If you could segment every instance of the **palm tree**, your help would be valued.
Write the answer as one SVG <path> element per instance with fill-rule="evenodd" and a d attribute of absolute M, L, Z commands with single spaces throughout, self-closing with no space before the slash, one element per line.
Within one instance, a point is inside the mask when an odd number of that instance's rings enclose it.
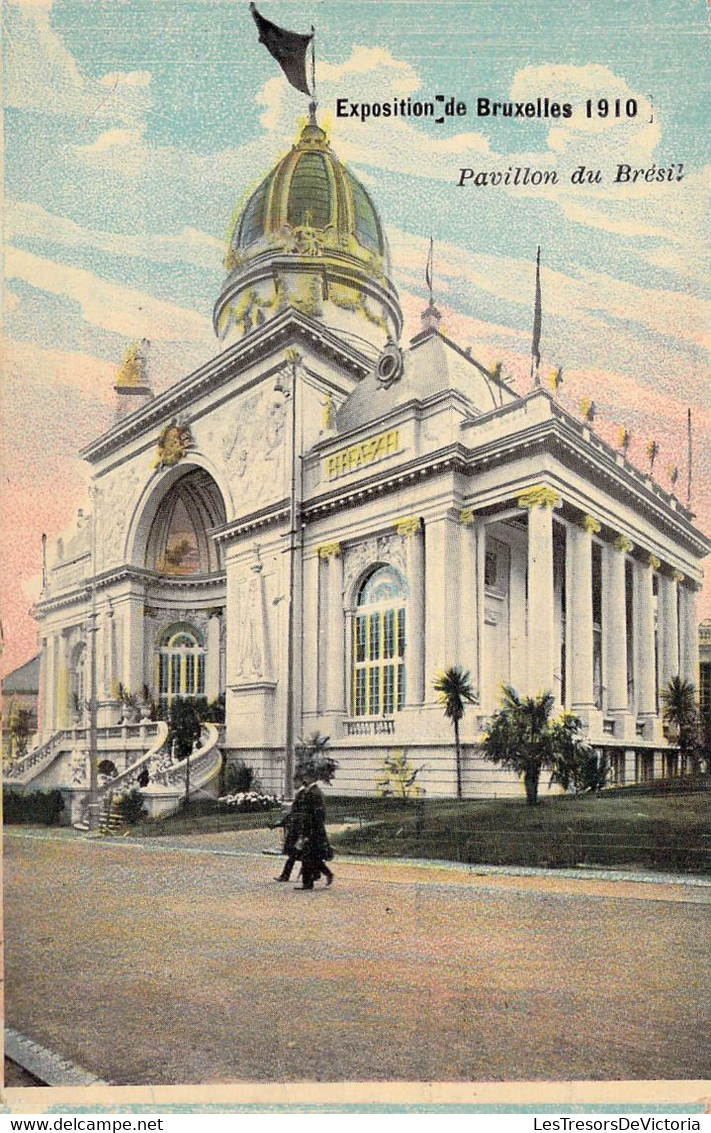
<path fill-rule="evenodd" d="M 502 688 L 502 703 L 486 726 L 486 734 L 483 745 L 484 757 L 490 761 L 511 769 L 524 777 L 527 803 L 535 806 L 538 800 L 538 787 L 541 771 L 545 767 L 555 767 L 556 732 L 550 718 L 555 699 L 550 691 L 534 697 L 521 697 L 510 685 Z"/>
<path fill-rule="evenodd" d="M 445 717 L 451 720 L 454 726 L 457 784 L 457 798 L 462 798 L 461 746 L 460 742 L 459 725 L 465 711 L 465 702 L 473 703 L 477 702 L 477 694 L 471 683 L 471 674 L 460 666 L 452 666 L 436 674 L 432 685 L 438 694 L 439 703 L 444 706 Z"/>
<path fill-rule="evenodd" d="M 662 690 L 661 697 L 663 708 L 663 718 L 678 743 L 682 766 L 686 767 L 690 762 L 692 771 L 698 770 L 699 712 L 695 685 L 677 675 L 670 680 L 666 688 Z"/>

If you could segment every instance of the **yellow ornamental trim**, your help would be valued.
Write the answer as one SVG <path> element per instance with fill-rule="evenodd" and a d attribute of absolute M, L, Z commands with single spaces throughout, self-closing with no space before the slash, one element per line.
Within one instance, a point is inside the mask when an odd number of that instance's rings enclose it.
<path fill-rule="evenodd" d="M 329 543 L 325 543 L 318 546 L 318 556 L 322 559 L 328 559 L 332 557 L 336 557 L 340 555 L 341 549 L 339 542 L 331 542 Z"/>
<path fill-rule="evenodd" d="M 652 570 L 658 570 L 661 565 L 661 561 L 658 557 L 651 553 L 649 553 L 647 557 L 647 561 L 649 566 Z"/>
<path fill-rule="evenodd" d="M 464 526 L 470 526 L 474 524 L 475 520 L 473 509 L 470 507 L 464 507 L 459 512 L 459 522 Z"/>
<path fill-rule="evenodd" d="M 156 470 L 160 470 L 172 467 L 185 457 L 188 451 L 194 444 L 190 427 L 186 424 L 174 421 L 162 429 L 157 442 L 157 453 L 153 466 Z"/>
<path fill-rule="evenodd" d="M 681 583 L 685 581 L 685 575 L 681 572 L 675 569 L 671 571 L 671 576 L 674 581 L 678 583 Z"/>
<path fill-rule="evenodd" d="M 411 516 L 397 521 L 394 526 L 397 535 L 408 538 L 417 533 L 420 528 L 420 523 L 417 517 Z"/>
<path fill-rule="evenodd" d="M 634 545 L 628 537 L 622 534 L 618 534 L 613 541 L 613 546 L 615 550 L 624 553 L 628 553 L 632 551 Z"/>
<path fill-rule="evenodd" d="M 601 530 L 601 525 L 593 516 L 586 514 L 581 518 L 579 526 L 585 531 L 590 534 L 598 534 Z"/>
<path fill-rule="evenodd" d="M 545 485 L 539 485 L 528 489 L 522 493 L 517 498 L 517 506 L 521 508 L 531 509 L 535 507 L 548 507 L 552 508 L 556 507 L 561 503 L 561 499 L 557 492 Z"/>

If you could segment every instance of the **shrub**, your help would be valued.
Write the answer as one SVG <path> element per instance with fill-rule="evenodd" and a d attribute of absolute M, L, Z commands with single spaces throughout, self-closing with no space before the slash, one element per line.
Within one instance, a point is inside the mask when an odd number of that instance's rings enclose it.
<path fill-rule="evenodd" d="M 262 794 L 255 791 L 249 791 L 224 795 L 217 800 L 219 808 L 230 812 L 249 813 L 272 810 L 281 807 L 280 801 L 274 796 Z"/>
<path fill-rule="evenodd" d="M 37 824 L 50 826 L 59 824 L 61 816 L 65 809 L 64 798 L 59 790 L 37 791 L 24 795 L 12 790 L 3 789 L 3 822 L 7 824 Z"/>
<path fill-rule="evenodd" d="M 385 755 L 380 773 L 376 779 L 376 792 L 381 797 L 396 797 L 406 802 L 411 796 L 418 797 L 423 789 L 416 781 L 418 776 L 424 767 L 413 767 L 408 760 L 405 749 L 397 749 Z"/>
<path fill-rule="evenodd" d="M 325 752 L 331 738 L 317 731 L 307 739 L 299 739 L 295 749 L 296 758 L 295 777 L 299 779 L 307 779 L 320 780 L 330 786 L 339 764 Z"/>
<path fill-rule="evenodd" d="M 240 760 L 227 766 L 225 773 L 224 794 L 228 795 L 247 792 L 258 789 L 259 785 L 253 768 Z"/>
<path fill-rule="evenodd" d="M 144 804 L 143 797 L 141 793 L 138 789 L 134 788 L 127 794 L 121 796 L 115 804 L 115 808 L 121 819 L 127 825 L 134 825 L 148 817 L 148 811 Z"/>

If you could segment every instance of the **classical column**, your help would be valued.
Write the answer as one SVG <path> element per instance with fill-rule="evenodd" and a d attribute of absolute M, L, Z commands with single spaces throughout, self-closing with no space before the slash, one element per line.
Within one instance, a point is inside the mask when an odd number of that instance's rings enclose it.
<path fill-rule="evenodd" d="M 407 704 L 421 704 L 424 699 L 425 679 L 424 675 L 425 655 L 425 555 L 424 548 L 425 534 L 422 524 L 418 521 L 405 526 L 401 532 L 406 539 L 406 563 L 409 598 L 407 610 L 406 646 Z"/>
<path fill-rule="evenodd" d="M 433 702 L 437 697 L 431 683 L 437 672 L 458 663 L 459 579 L 458 573 L 459 557 L 458 538 L 460 525 L 453 515 L 448 514 L 427 523 L 425 546 L 425 567 L 426 583 L 425 606 L 425 649 L 424 698 Z"/>
<path fill-rule="evenodd" d="M 633 565 L 634 593 L 633 607 L 634 613 L 635 687 L 635 706 L 637 715 L 650 718 L 656 715 L 656 687 L 655 638 L 653 588 L 653 573 L 660 567 L 660 561 L 653 554 L 647 554 L 642 561 L 636 559 Z"/>
<path fill-rule="evenodd" d="M 693 582 L 688 580 L 679 585 L 679 623 L 680 645 L 680 674 L 683 679 L 692 683 L 698 690 L 699 678 L 699 660 L 698 623 L 696 611 L 696 589 Z"/>
<path fill-rule="evenodd" d="M 326 602 L 326 659 L 325 682 L 325 709 L 327 713 L 340 714 L 344 713 L 344 664 L 345 660 L 344 641 L 343 578 L 343 564 L 340 545 L 337 541 L 319 547 L 319 557 L 326 570 L 325 598 Z"/>
<path fill-rule="evenodd" d="M 222 608 L 214 608 L 209 611 L 206 640 L 205 677 L 205 693 L 208 703 L 216 700 L 220 694 L 220 661 L 221 627 Z"/>
<path fill-rule="evenodd" d="M 670 573 L 660 574 L 658 580 L 658 623 L 659 645 L 659 688 L 664 689 L 672 678 L 680 673 L 679 654 L 678 584 L 683 580 L 683 575 L 676 571 Z"/>
<path fill-rule="evenodd" d="M 592 583 L 592 536 L 600 531 L 600 525 L 591 515 L 584 515 L 578 526 L 568 526 L 567 532 L 570 548 L 570 576 L 567 580 L 568 608 L 566 612 L 566 629 L 571 658 L 571 704 L 574 713 L 586 715 L 595 708 L 593 673 L 593 606 Z"/>
<path fill-rule="evenodd" d="M 68 643 L 64 631 L 56 638 L 55 669 L 55 719 L 57 728 L 65 728 L 70 726 L 72 722 L 72 715 L 69 704 L 69 672 Z"/>
<path fill-rule="evenodd" d="M 612 713 L 626 712 L 628 708 L 626 606 L 626 589 L 625 574 L 626 554 L 632 550 L 632 543 L 623 535 L 618 535 L 612 544 L 606 544 L 604 550 L 603 595 L 603 629 L 606 645 L 606 670 L 603 681 L 607 688 L 607 710 Z"/>
<path fill-rule="evenodd" d="M 123 682 L 126 689 L 129 693 L 141 694 L 144 679 L 144 606 L 142 597 L 132 595 L 124 607 L 123 674 Z"/>
<path fill-rule="evenodd" d="M 555 659 L 553 550 L 552 527 L 552 509 L 560 502 L 557 493 L 548 487 L 542 485 L 530 489 L 520 495 L 517 501 L 518 506 L 528 510 L 528 576 L 527 597 L 528 616 L 527 633 L 528 655 L 528 686 L 531 693 L 553 692 L 555 688 L 554 681 Z"/>
<path fill-rule="evenodd" d="M 471 673 L 473 686 L 480 689 L 478 666 L 477 576 L 477 551 L 478 527 L 471 508 L 464 508 L 458 513 L 461 527 L 460 542 L 460 654 L 462 667 Z"/>

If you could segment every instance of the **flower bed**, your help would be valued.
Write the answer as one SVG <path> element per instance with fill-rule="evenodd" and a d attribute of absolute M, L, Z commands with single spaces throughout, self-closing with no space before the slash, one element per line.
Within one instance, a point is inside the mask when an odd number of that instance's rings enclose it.
<path fill-rule="evenodd" d="M 218 809 L 230 812 L 250 813 L 281 808 L 281 803 L 276 796 L 263 794 L 253 791 L 225 795 L 218 799 Z"/>

